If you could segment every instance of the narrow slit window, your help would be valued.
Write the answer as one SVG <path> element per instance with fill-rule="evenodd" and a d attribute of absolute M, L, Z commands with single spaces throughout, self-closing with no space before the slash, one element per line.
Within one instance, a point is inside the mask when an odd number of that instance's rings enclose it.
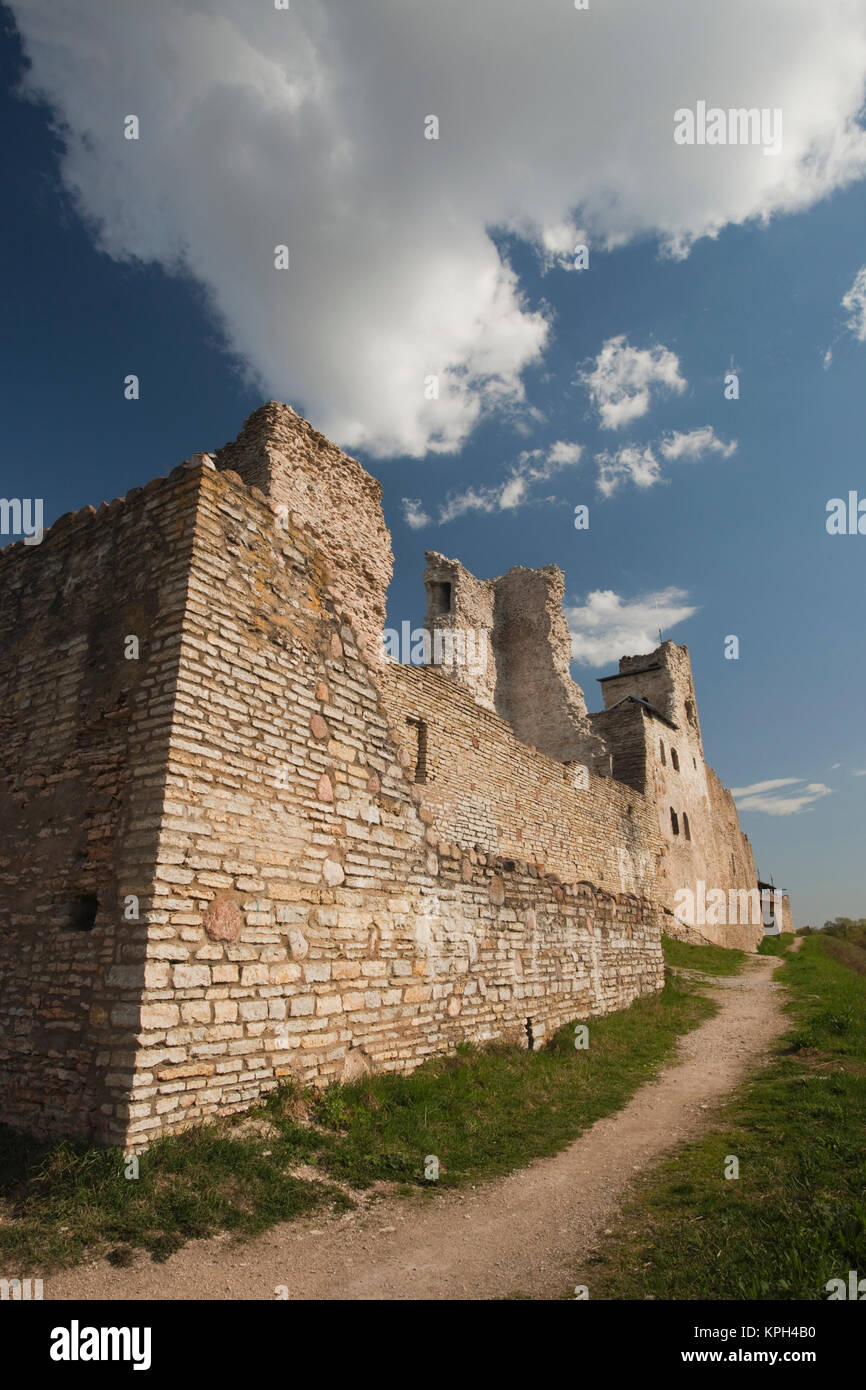
<path fill-rule="evenodd" d="M 660 757 L 662 766 L 666 766 L 666 756 L 664 742 L 660 738 L 659 745 Z"/>
<path fill-rule="evenodd" d="M 683 812 L 683 829 L 686 840 L 691 841 L 691 836 L 689 822 L 687 813 Z"/>
<path fill-rule="evenodd" d="M 413 759 L 413 765 L 410 769 L 410 774 L 415 783 L 422 783 L 427 781 L 427 722 L 419 718 L 407 718 L 407 723 L 414 736 L 412 747 Z"/>
<path fill-rule="evenodd" d="M 677 751 L 671 746 L 671 760 L 674 771 L 679 771 L 679 761 Z"/>
<path fill-rule="evenodd" d="M 671 825 L 673 834 L 675 835 L 679 835 L 679 824 L 677 814 L 673 808 L 670 808 Z"/>

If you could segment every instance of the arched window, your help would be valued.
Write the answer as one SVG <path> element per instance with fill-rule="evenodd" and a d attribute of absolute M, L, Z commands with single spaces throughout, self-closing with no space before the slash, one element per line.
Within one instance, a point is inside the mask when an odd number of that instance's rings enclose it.
<path fill-rule="evenodd" d="M 677 751 L 672 747 L 670 751 L 671 751 L 671 760 L 674 770 L 679 771 L 679 763 Z"/>
<path fill-rule="evenodd" d="M 677 814 L 673 808 L 670 808 L 671 824 L 673 835 L 679 835 L 679 826 Z"/>

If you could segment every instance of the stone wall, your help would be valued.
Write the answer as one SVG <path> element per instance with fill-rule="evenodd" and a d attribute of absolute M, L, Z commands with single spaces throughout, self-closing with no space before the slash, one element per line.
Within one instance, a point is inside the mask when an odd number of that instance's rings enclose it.
<path fill-rule="evenodd" d="M 610 752 L 588 716 L 582 691 L 570 676 L 571 637 L 563 611 L 564 575 L 554 564 L 535 571 L 517 566 L 495 579 L 480 581 L 461 564 L 436 552 L 427 552 L 425 578 L 428 602 L 425 623 L 431 634 L 442 628 L 483 633 L 485 661 L 481 671 L 465 660 L 439 664 L 444 673 L 466 689 L 483 708 L 497 712 L 511 727 L 519 740 L 556 760 L 580 762 L 593 771 L 610 775 Z M 448 611 L 443 611 L 443 581 L 451 601 Z"/>
<path fill-rule="evenodd" d="M 465 1039 L 541 1040 L 562 1023 L 623 1007 L 663 984 L 660 938 L 677 887 L 703 873 L 709 881 L 754 882 L 754 867 L 730 797 L 704 763 L 687 650 L 667 642 L 648 658 L 632 659 L 596 717 L 569 676 L 559 570 L 514 570 L 494 581 L 478 581 L 455 562 L 431 555 L 431 583 L 453 583 L 449 615 L 434 594 L 427 621 L 464 621 L 490 633 L 493 683 L 472 688 L 463 671 L 399 667 L 383 661 L 380 640 L 392 556 L 376 482 L 288 408 L 272 403 L 250 417 L 238 441 L 108 505 L 60 519 L 38 547 L 11 546 L 0 553 L 3 594 L 0 699 L 7 753 L 0 844 L 0 1106 L 8 1123 L 141 1145 L 163 1131 L 246 1105 L 287 1075 L 321 1083 L 374 1069 L 405 1070 Z M 689 815 L 690 839 L 672 833 L 670 805 Z"/>
<path fill-rule="evenodd" d="M 327 595 L 316 549 L 302 532 L 277 530 L 272 512 L 233 476 L 204 472 L 180 656 L 180 672 L 156 872 L 157 902 L 150 918 L 147 977 L 129 1133 L 136 1144 L 165 1128 L 245 1105 L 285 1074 L 318 1081 L 357 1075 L 366 1068 L 404 1070 L 464 1039 L 524 1038 L 527 1017 L 538 1039 L 569 1018 L 607 1012 L 663 984 L 658 911 L 649 901 L 585 884 L 565 885 L 533 863 L 477 850 L 447 833 L 406 774 L 404 756 L 348 621 Z"/>
<path fill-rule="evenodd" d="M 611 892 L 655 892 L 656 858 L 663 850 L 654 808 L 646 798 L 612 779 L 590 775 L 586 786 L 583 769 L 555 761 L 522 743 L 502 717 L 478 708 L 461 685 L 435 670 L 394 664 L 385 667 L 377 677 L 395 731 L 408 749 L 412 739 L 407 719 L 419 717 L 425 721 L 427 777 L 422 790 L 442 835 L 508 858 L 528 858 L 569 879 L 593 881 Z"/>
<path fill-rule="evenodd" d="M 278 515 L 278 525 L 303 530 L 316 546 L 329 594 L 351 614 L 368 663 L 374 664 L 381 659 L 381 637 L 385 619 L 386 595 L 393 568 L 391 543 L 381 507 L 381 485 L 355 460 L 348 456 L 288 406 L 272 401 L 251 414 L 237 439 L 217 451 L 213 458 L 218 469 L 234 471 L 245 483 L 269 498 Z"/>
<path fill-rule="evenodd" d="M 47 1131 L 121 1139 L 125 1134 L 144 972 L 144 920 L 152 903 L 154 864 L 177 676 L 178 646 L 185 603 L 197 490 L 195 479 L 182 469 L 96 511 L 91 507 L 59 519 L 36 548 L 17 544 L 0 550 L 0 707 L 4 749 L 0 828 L 0 1117 Z"/>
<path fill-rule="evenodd" d="M 646 656 L 621 658 L 619 675 L 601 680 L 606 710 L 593 718 L 594 725 L 610 737 L 614 745 L 614 770 L 644 791 L 656 810 L 658 831 L 666 850 L 660 862 L 661 877 L 657 891 L 664 906 L 674 911 L 681 890 L 689 890 L 696 899 L 714 889 L 726 894 L 725 921 L 689 922 L 707 941 L 754 951 L 764 934 L 759 912 L 743 919 L 744 900 L 730 897 L 731 890 L 756 890 L 757 876 L 750 842 L 741 830 L 733 798 L 710 767 L 706 766 L 688 650 L 668 641 Z"/>

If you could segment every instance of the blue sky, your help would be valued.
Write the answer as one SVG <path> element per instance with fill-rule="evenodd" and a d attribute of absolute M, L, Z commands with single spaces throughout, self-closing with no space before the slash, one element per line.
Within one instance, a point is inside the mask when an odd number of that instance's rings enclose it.
<path fill-rule="evenodd" d="M 110 161 L 130 156 L 118 141 L 100 164 L 99 133 L 87 128 L 87 84 L 63 63 L 63 21 L 51 32 L 51 7 L 27 0 L 2 12 L 3 185 L 10 214 L 3 220 L 4 310 L 3 358 L 4 496 L 43 496 L 46 525 L 67 510 L 113 497 L 236 435 L 245 416 L 270 395 L 286 400 L 354 453 L 380 479 L 396 557 L 390 620 L 421 620 L 425 548 L 459 558 L 480 577 L 553 562 L 561 566 L 580 657 L 572 669 L 592 709 L 602 706 L 595 679 L 613 670 L 618 628 L 656 638 L 655 627 L 691 649 L 707 757 L 730 788 L 756 788 L 740 813 L 762 871 L 790 890 L 798 922 L 866 913 L 863 862 L 866 781 L 865 536 L 828 536 L 826 502 L 865 488 L 866 312 L 852 288 L 866 260 L 866 183 L 860 146 L 826 187 L 764 185 L 759 152 L 728 150 L 719 182 L 695 161 L 693 177 L 674 171 L 664 211 L 642 216 L 653 195 L 630 170 L 622 174 L 616 216 L 589 176 L 566 221 L 555 213 L 552 177 L 534 193 L 545 215 L 518 206 L 511 188 L 466 212 L 482 175 L 455 162 L 424 178 L 423 195 L 441 210 L 452 188 L 465 190 L 429 243 L 404 245 L 395 211 L 415 193 L 416 163 L 437 151 L 397 147 L 366 180 L 381 216 L 366 213 L 353 264 L 280 300 L 247 286 L 243 247 L 282 239 L 266 198 L 236 227 L 215 202 L 206 221 L 179 217 L 168 141 L 128 188 Z M 198 201 L 248 172 L 218 122 L 189 156 L 198 171 L 203 147 L 212 151 Z M 813 62 L 829 88 L 854 92 L 849 35 L 839 28 L 837 81 L 832 37 L 787 55 L 790 65 Z M 317 232 L 339 215 L 318 171 L 308 177 L 312 207 L 291 243 L 312 258 Z M 12 11 L 27 36 L 52 107 L 15 95 L 23 64 Z M 156 109 L 145 55 L 109 111 Z M 285 120 L 256 138 L 287 176 L 294 172 L 291 127 Z M 614 392 L 632 371 L 647 405 L 591 389 L 606 344 Z M 327 64 L 358 36 L 311 32 L 308 60 Z M 622 465 L 605 493 L 598 483 L 624 448 L 651 462 L 642 487 Z M 439 77 L 421 104 L 456 113 L 461 99 Z M 424 371 L 441 371 L 444 401 L 417 404 Z M 580 231 L 589 246 L 589 269 L 571 270 L 569 249 Z M 87 0 L 70 0 L 88 67 Z M 411 402 L 389 358 L 411 361 Z M 311 120 L 309 139 L 338 140 L 338 107 L 325 134 Z M 857 105 L 836 112 L 855 146 Z M 141 399 L 124 401 L 123 377 L 140 376 Z M 740 399 L 724 399 L 724 375 L 737 370 Z M 589 505 L 589 529 L 574 530 L 574 506 Z M 363 53 L 352 101 L 364 113 Z M 739 660 L 723 658 L 727 635 L 740 638 Z M 448 225 L 461 251 L 439 255 Z M 184 6 L 159 0 L 168 26 Z M 822 131 L 803 128 L 804 149 L 821 143 Z M 252 118 L 235 90 L 236 126 Z M 308 364 L 295 348 L 312 324 Z M 659 143 L 659 180 L 667 176 L 669 149 Z M 689 254 L 670 254 L 670 241 L 685 236 Z M 485 301 L 491 265 L 500 279 Z M 768 76 L 766 106 L 778 102 Z"/>

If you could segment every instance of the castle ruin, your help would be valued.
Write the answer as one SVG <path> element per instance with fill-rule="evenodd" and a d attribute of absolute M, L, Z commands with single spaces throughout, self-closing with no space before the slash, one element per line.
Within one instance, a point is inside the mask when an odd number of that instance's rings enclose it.
<path fill-rule="evenodd" d="M 251 415 L 237 440 L 113 501 L 60 517 L 38 546 L 11 545 L 0 551 L 4 762 L 0 854 L 0 1119 L 19 1128 L 135 1147 L 196 1120 L 245 1107 L 287 1075 L 306 1082 L 356 1078 L 369 1070 L 407 1070 L 466 1039 L 540 1043 L 565 1022 L 617 1010 L 663 985 L 662 931 L 754 950 L 762 925 L 686 926 L 673 915 L 676 891 L 699 880 L 725 891 L 756 888 L 755 864 L 731 797 L 705 762 L 688 650 L 668 641 L 648 655 L 628 657 L 601 683 L 605 709 L 591 714 L 572 676 L 561 571 L 516 569 L 484 582 L 441 554 L 428 554 L 426 628 L 432 633 L 480 632 L 484 661 L 447 660 L 421 668 L 386 660 L 381 643 L 392 557 L 377 481 L 288 407 L 272 402 Z"/>

